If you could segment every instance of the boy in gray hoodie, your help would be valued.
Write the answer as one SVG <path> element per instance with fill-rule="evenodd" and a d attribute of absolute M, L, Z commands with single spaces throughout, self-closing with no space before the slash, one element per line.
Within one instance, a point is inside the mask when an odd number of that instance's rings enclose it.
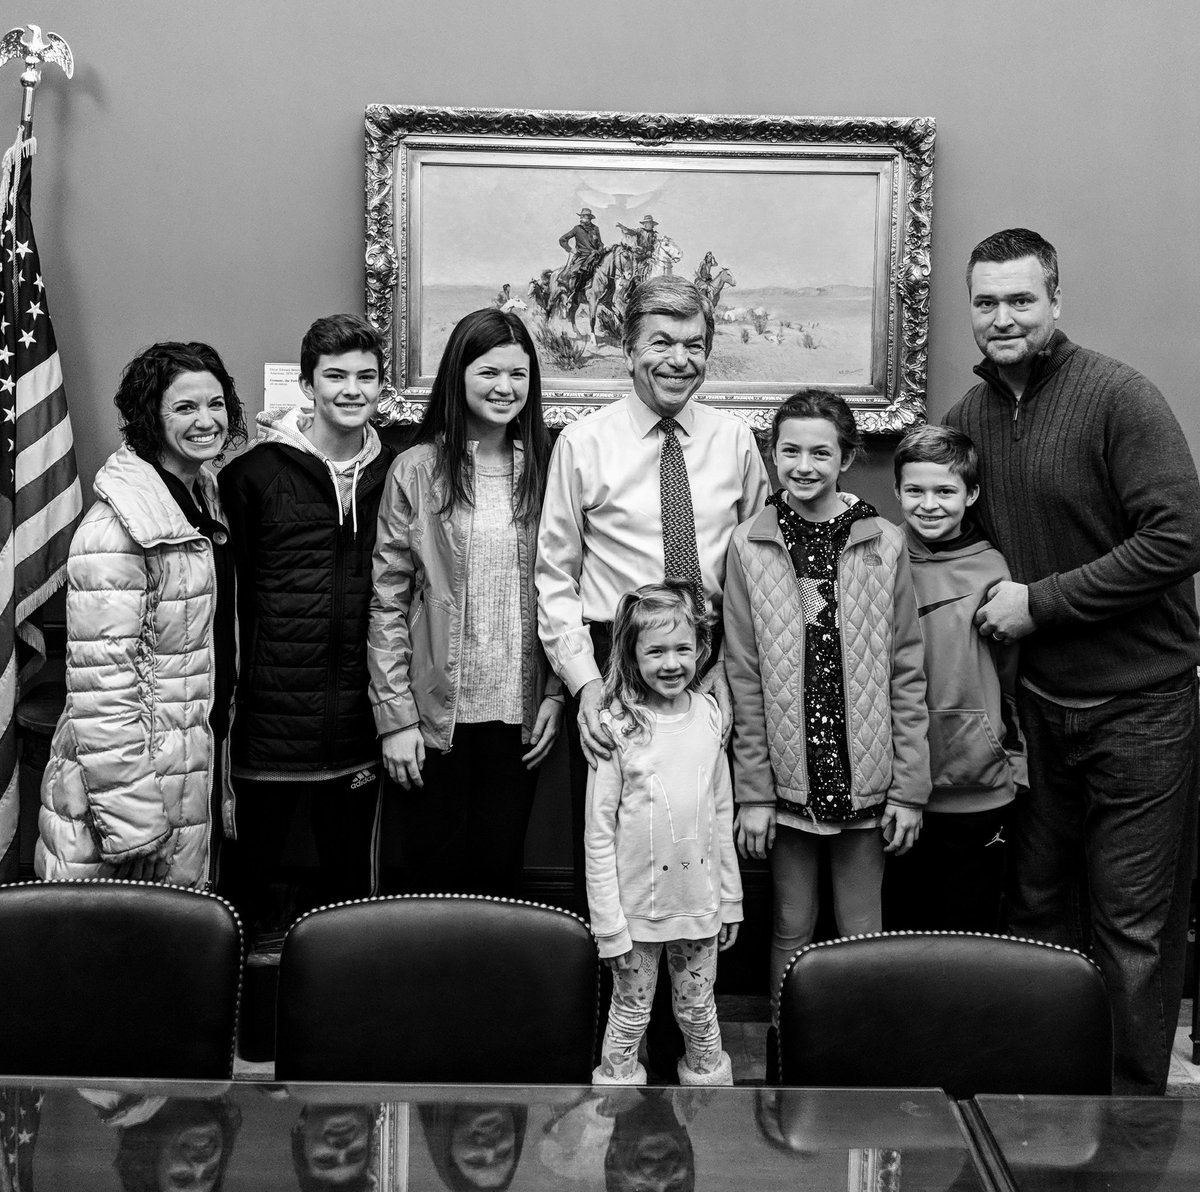
<path fill-rule="evenodd" d="M 1004 826 L 1007 808 L 1026 781 L 1024 751 L 1015 711 L 1016 646 L 1000 647 L 978 635 L 973 618 L 990 587 L 1010 574 L 1004 559 L 976 527 L 968 511 L 979 495 L 977 452 L 967 435 L 948 427 L 928 425 L 912 429 L 899 444 L 894 461 L 896 494 L 901 505 L 925 654 L 932 789 L 919 841 L 907 855 L 889 858 L 883 897 L 884 928 L 995 931 L 999 929 L 1004 866 Z"/>

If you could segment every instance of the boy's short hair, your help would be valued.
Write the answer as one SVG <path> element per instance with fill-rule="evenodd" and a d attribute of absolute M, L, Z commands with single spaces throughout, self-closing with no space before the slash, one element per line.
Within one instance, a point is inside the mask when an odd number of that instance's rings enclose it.
<path fill-rule="evenodd" d="M 969 436 L 957 429 L 942 425 L 926 424 L 912 429 L 905 434 L 897 448 L 894 458 L 895 481 L 897 488 L 901 487 L 903 466 L 910 463 L 929 463 L 942 465 L 961 478 L 969 492 L 979 487 L 979 462 L 977 450 Z"/>
<path fill-rule="evenodd" d="M 300 362 L 301 377 L 311 385 L 320 355 L 336 356 L 355 351 L 365 351 L 375 355 L 381 379 L 384 371 L 383 348 L 379 335 L 366 320 L 353 314 L 344 313 L 319 318 L 311 325 L 302 340 Z"/>

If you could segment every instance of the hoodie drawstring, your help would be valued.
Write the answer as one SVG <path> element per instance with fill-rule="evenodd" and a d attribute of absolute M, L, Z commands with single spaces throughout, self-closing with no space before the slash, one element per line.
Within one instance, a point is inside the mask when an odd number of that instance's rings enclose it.
<path fill-rule="evenodd" d="M 355 538 L 357 538 L 358 525 L 357 520 L 357 489 L 360 471 L 362 462 L 361 458 L 356 460 L 352 481 L 351 494 L 352 531 Z"/>
<path fill-rule="evenodd" d="M 343 504 L 340 485 L 338 479 L 338 474 L 332 462 L 326 458 L 322 458 L 331 478 L 335 492 L 335 504 L 337 508 L 339 530 L 344 523 Z"/>
<path fill-rule="evenodd" d="M 359 538 L 359 474 L 362 470 L 362 460 L 354 460 L 354 474 L 350 482 L 350 526 L 355 538 Z M 337 506 L 337 528 L 341 529 L 346 523 L 346 515 L 342 510 L 342 486 L 337 483 L 337 470 L 330 460 L 325 460 L 325 467 L 329 469 L 329 479 L 334 481 L 334 494 Z"/>

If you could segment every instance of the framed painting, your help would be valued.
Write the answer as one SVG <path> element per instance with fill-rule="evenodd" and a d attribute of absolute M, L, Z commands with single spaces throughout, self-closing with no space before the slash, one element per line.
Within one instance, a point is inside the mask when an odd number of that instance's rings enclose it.
<path fill-rule="evenodd" d="M 701 399 L 736 412 L 758 430 L 768 425 L 774 406 L 800 387 L 821 387 L 845 396 L 866 432 L 895 433 L 924 418 L 929 306 L 930 230 L 935 123 L 932 118 L 822 118 L 463 109 L 370 105 L 366 110 L 366 310 L 386 343 L 388 379 L 379 412 L 384 423 L 418 421 L 451 327 L 468 311 L 491 305 L 513 310 L 526 322 L 539 349 L 547 423 L 559 427 L 630 391 L 630 381 L 620 340 L 620 319 L 630 290 L 648 276 L 671 272 L 698 284 L 715 309 L 715 334 Z"/>

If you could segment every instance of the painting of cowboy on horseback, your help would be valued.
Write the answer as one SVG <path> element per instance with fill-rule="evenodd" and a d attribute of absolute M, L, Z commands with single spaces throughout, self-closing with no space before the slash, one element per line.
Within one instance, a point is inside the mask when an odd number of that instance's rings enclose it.
<path fill-rule="evenodd" d="M 594 269 L 604 248 L 601 232 L 594 222 L 594 215 L 590 208 L 585 206 L 577 214 L 579 221 L 575 226 L 559 238 L 559 244 L 570 256 L 560 276 L 559 283 L 565 291 L 569 291 L 586 279 Z"/>
<path fill-rule="evenodd" d="M 598 334 L 618 335 L 626 302 L 635 286 L 648 277 L 671 272 L 682 254 L 672 240 L 657 233 L 657 221 L 648 213 L 635 229 L 616 223 L 621 237 L 606 247 L 590 207 L 583 207 L 577 214 L 579 222 L 559 239 L 559 244 L 568 255 L 566 263 L 557 269 L 546 269 L 530 281 L 528 295 L 548 319 L 562 319 L 562 334 L 577 335 L 576 316 L 581 309 L 587 313 L 587 343 L 594 351 Z"/>
<path fill-rule="evenodd" d="M 647 214 L 641 219 L 639 228 L 630 228 L 618 222 L 616 226 L 633 249 L 635 262 L 634 277 L 634 285 L 638 284 L 650 276 L 656 252 L 659 246 L 660 237 L 656 230 L 658 223 L 651 215 Z"/>

